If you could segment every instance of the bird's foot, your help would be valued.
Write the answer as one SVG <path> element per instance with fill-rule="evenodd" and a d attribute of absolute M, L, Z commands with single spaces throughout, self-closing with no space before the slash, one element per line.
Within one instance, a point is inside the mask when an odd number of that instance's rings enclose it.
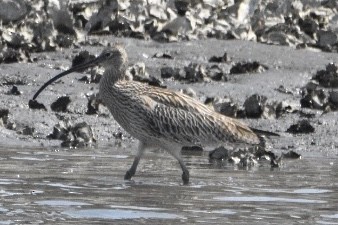
<path fill-rule="evenodd" d="M 131 170 L 128 170 L 125 175 L 124 178 L 124 180 L 131 180 L 131 179 L 134 174 L 131 174 L 133 173 L 129 171 Z"/>
<path fill-rule="evenodd" d="M 189 172 L 187 171 L 188 172 L 183 172 L 182 176 L 183 184 L 184 185 L 188 185 L 189 183 Z"/>

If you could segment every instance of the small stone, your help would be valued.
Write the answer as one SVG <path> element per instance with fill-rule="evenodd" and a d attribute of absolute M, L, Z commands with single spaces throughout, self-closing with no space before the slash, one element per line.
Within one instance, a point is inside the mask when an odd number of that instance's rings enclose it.
<path fill-rule="evenodd" d="M 157 53 L 153 55 L 152 58 L 159 58 L 168 59 L 172 59 L 174 58 L 170 55 L 172 54 L 166 53 Z"/>
<path fill-rule="evenodd" d="M 303 90 L 303 96 L 300 101 L 301 105 L 301 107 L 316 109 L 323 110 L 327 101 L 327 97 L 324 90 L 322 89 L 312 89 L 311 85 L 306 87 L 308 88 L 305 90 Z"/>
<path fill-rule="evenodd" d="M 179 90 L 184 94 L 189 96 L 193 98 L 196 98 L 197 96 L 196 92 L 191 88 L 189 87 L 187 88 Z"/>
<path fill-rule="evenodd" d="M 232 99 L 228 97 L 222 98 L 224 99 L 217 98 L 213 100 L 213 106 L 216 112 L 217 112 L 226 116 L 233 117 L 237 117 L 237 113 L 239 109 L 239 107 L 238 105 L 234 103 Z"/>
<path fill-rule="evenodd" d="M 130 73 L 132 75 L 134 80 L 139 81 L 145 81 L 149 80 L 149 75 L 146 71 L 145 67 L 145 63 L 143 62 L 137 62 L 137 63 L 127 69 L 127 73 Z"/>
<path fill-rule="evenodd" d="M 332 105 L 337 109 L 338 107 L 338 91 L 331 91 L 329 94 L 329 100 Z"/>
<path fill-rule="evenodd" d="M 207 68 L 207 72 L 208 78 L 209 76 L 212 80 L 216 81 L 220 81 L 222 80 L 227 81 L 227 79 L 226 75 L 221 68 L 217 65 L 212 65 L 212 66 Z"/>
<path fill-rule="evenodd" d="M 66 141 L 68 140 L 68 135 L 69 131 L 67 126 L 66 125 L 63 121 L 61 121 L 53 127 L 53 132 L 47 136 L 47 138 L 54 139 L 56 139 Z"/>
<path fill-rule="evenodd" d="M 82 51 L 77 55 L 73 58 L 72 63 L 72 67 L 80 65 L 88 62 L 96 58 L 95 57 L 95 56 L 91 54 L 88 51 L 84 50 L 86 51 Z"/>
<path fill-rule="evenodd" d="M 56 112 L 67 112 L 67 108 L 69 104 L 71 101 L 69 96 L 61 96 L 63 97 L 59 97 L 56 101 L 51 104 L 51 109 Z"/>
<path fill-rule="evenodd" d="M 286 153 L 282 153 L 283 158 L 292 159 L 301 159 L 301 155 L 291 150 L 292 151 L 290 151 Z"/>
<path fill-rule="evenodd" d="M 250 96 L 244 103 L 245 112 L 247 117 L 252 118 L 260 118 L 262 115 L 264 111 L 264 109 L 266 105 L 267 98 L 265 96 L 257 95 L 259 94 L 255 94 L 251 96 Z"/>
<path fill-rule="evenodd" d="M 5 0 L 0 2 L 0 20 L 5 24 L 16 21 L 21 19 L 29 12 L 26 4 L 25 0 Z"/>
<path fill-rule="evenodd" d="M 97 97 L 97 95 L 93 94 L 94 95 L 87 96 L 88 101 L 87 106 L 87 110 L 86 114 L 91 115 L 98 114 L 99 108 L 99 106 L 101 102 Z"/>
<path fill-rule="evenodd" d="M 298 122 L 296 123 L 298 124 L 291 125 L 287 130 L 287 132 L 295 134 L 303 133 L 305 134 L 312 133 L 316 130 L 315 129 L 310 123 L 308 120 L 302 120 Z"/>
<path fill-rule="evenodd" d="M 252 73 L 259 73 L 263 72 L 269 68 L 267 66 L 263 65 L 256 61 L 252 62 L 240 62 L 235 64 L 230 70 L 230 74 L 235 74 Z"/>
<path fill-rule="evenodd" d="M 185 0 L 175 0 L 174 4 L 175 3 L 176 10 L 177 8 L 178 15 L 183 16 L 185 15 L 188 10 L 189 2 L 191 1 Z"/>
<path fill-rule="evenodd" d="M 338 36 L 336 32 L 330 31 L 319 30 L 317 33 L 318 39 L 318 45 L 321 47 L 332 46 L 338 43 Z"/>
<path fill-rule="evenodd" d="M 21 93 L 18 89 L 18 87 L 14 85 L 8 93 L 10 95 L 21 95 Z"/>
<path fill-rule="evenodd" d="M 209 153 L 209 158 L 213 160 L 228 160 L 230 155 L 229 150 L 225 148 L 222 146 L 220 147 L 219 147 L 210 152 Z"/>
<path fill-rule="evenodd" d="M 229 61 L 226 51 L 223 56 L 217 57 L 219 56 L 212 56 L 209 60 L 209 62 L 220 63 L 225 63 Z"/>
<path fill-rule="evenodd" d="M 0 111 L 0 125 L 5 126 L 7 124 L 8 120 L 9 111 L 10 110 L 6 109 L 1 108 Z"/>
<path fill-rule="evenodd" d="M 34 133 L 35 129 L 36 128 L 28 126 L 24 126 L 22 130 L 21 131 L 17 131 L 17 133 L 19 133 L 23 135 L 31 135 L 31 137 Z"/>
<path fill-rule="evenodd" d="M 194 63 L 190 63 L 188 66 L 184 67 L 185 73 L 186 71 L 186 75 L 185 79 L 188 81 L 193 82 L 199 82 L 204 81 L 207 76 L 207 74 L 205 66 L 200 64 Z"/>
<path fill-rule="evenodd" d="M 314 75 L 312 79 L 313 79 L 319 82 L 319 84 L 323 86 L 324 87 L 338 87 L 338 67 L 337 65 L 333 63 L 329 63 L 326 67 L 326 69 L 317 71 L 316 75 Z"/>
<path fill-rule="evenodd" d="M 47 111 L 46 107 L 41 103 L 40 103 L 36 100 L 29 100 L 29 108 L 34 109 L 41 109 Z"/>
<path fill-rule="evenodd" d="M 83 139 L 84 142 L 89 143 L 96 142 L 91 128 L 86 122 L 82 122 L 75 125 L 73 129 L 72 129 L 74 133 L 76 138 L 79 139 L 79 138 Z"/>
<path fill-rule="evenodd" d="M 160 73 L 161 71 L 161 78 L 165 79 L 173 77 L 177 77 L 177 73 L 179 72 L 179 69 L 170 67 L 162 67 Z"/>

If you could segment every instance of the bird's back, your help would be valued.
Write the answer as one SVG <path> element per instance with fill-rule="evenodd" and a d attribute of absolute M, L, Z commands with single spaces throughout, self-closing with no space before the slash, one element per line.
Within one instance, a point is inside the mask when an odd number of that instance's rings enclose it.
<path fill-rule="evenodd" d="M 259 140 L 256 134 L 249 129 L 248 127 L 237 120 L 224 116 L 216 112 L 211 108 L 192 98 L 184 94 L 168 90 L 147 85 L 139 82 L 120 80 L 101 93 L 103 100 L 109 108 L 117 122 L 128 132 L 136 138 L 144 142 L 151 142 L 151 144 L 174 143 L 181 145 L 215 145 L 241 142 L 239 143 L 258 144 Z"/>

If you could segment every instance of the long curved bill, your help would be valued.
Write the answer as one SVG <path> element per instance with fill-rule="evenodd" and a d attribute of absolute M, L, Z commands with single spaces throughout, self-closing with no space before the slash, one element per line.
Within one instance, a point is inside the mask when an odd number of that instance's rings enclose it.
<path fill-rule="evenodd" d="M 52 78 L 42 85 L 38 91 L 34 94 L 33 99 L 34 101 L 44 89 L 55 81 L 65 76 L 70 73 L 85 69 L 99 64 L 102 60 L 102 56 L 101 55 L 90 61 L 73 67 L 59 74 Z"/>

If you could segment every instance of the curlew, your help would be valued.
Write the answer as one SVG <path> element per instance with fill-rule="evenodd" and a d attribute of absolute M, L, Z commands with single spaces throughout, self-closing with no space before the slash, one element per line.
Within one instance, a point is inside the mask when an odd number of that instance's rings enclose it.
<path fill-rule="evenodd" d="M 200 145 L 205 146 L 213 146 L 223 144 L 234 144 L 238 143 L 251 144 L 260 144 L 260 136 L 252 129 L 238 120 L 222 115 L 195 99 L 181 93 L 148 85 L 143 83 L 124 79 L 128 63 L 127 53 L 122 45 L 115 45 L 104 50 L 100 55 L 90 62 L 75 66 L 57 75 L 45 83 L 36 93 L 33 98 L 34 101 L 43 89 L 56 80 L 72 72 L 79 71 L 92 66 L 99 65 L 103 66 L 105 71 L 99 85 L 99 94 L 100 98 L 109 109 L 115 120 L 129 133 L 135 138 L 139 140 L 138 152 L 130 168 L 126 173 L 124 179 L 129 180 L 134 176 L 139 162 L 145 150 L 149 148 L 160 148 L 168 151 L 171 155 L 177 159 L 182 170 L 182 179 L 184 184 L 189 184 L 189 172 L 181 156 L 181 148 L 184 146 Z"/>

